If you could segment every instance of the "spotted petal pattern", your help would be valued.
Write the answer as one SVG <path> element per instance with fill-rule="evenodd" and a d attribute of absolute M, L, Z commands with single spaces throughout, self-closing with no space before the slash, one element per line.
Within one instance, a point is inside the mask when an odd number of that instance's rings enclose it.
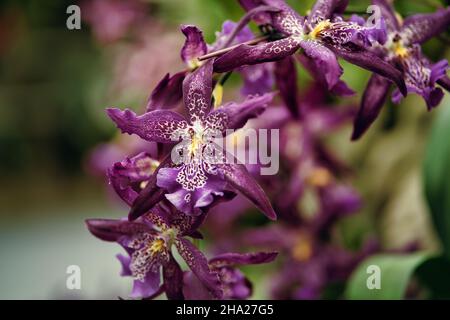
<path fill-rule="evenodd" d="M 343 47 L 331 47 L 330 49 L 334 51 L 338 55 L 349 62 L 358 66 L 376 73 L 394 82 L 398 87 L 401 93 L 406 97 L 407 91 L 405 82 L 402 73 L 390 64 L 386 62 L 381 59 L 376 55 L 360 47 L 356 46 L 353 46 L 349 48 Z"/>
<path fill-rule="evenodd" d="M 405 45 L 416 44 L 420 44 L 425 42 L 435 36 L 441 33 L 450 27 L 450 7 L 438 10 L 437 12 L 430 14 L 420 14 L 414 15 L 405 19 L 404 24 L 401 30 L 402 37 L 405 39 Z"/>
<path fill-rule="evenodd" d="M 174 112 L 158 110 L 146 113 L 138 117 L 133 111 L 127 109 L 123 111 L 115 108 L 108 108 L 107 113 L 123 133 L 135 134 L 145 140 L 150 141 L 164 143 L 174 143 L 174 137 L 173 133 L 181 129 L 186 129 L 188 125 L 182 116 Z"/>
<path fill-rule="evenodd" d="M 273 99 L 275 95 L 274 93 L 269 93 L 261 96 L 249 97 L 243 102 L 239 103 L 228 103 L 209 114 L 206 120 L 207 125 L 211 128 L 224 133 L 226 129 L 234 129 L 234 130 L 242 128 L 250 119 L 255 118 L 264 112 L 269 104 Z"/>
<path fill-rule="evenodd" d="M 261 63 L 281 60 L 295 53 L 300 47 L 300 42 L 298 38 L 294 37 L 290 37 L 279 40 L 254 46 L 244 44 L 225 54 L 217 59 L 214 64 L 214 71 L 219 72 L 226 72 L 235 69 L 244 65 L 253 65 Z"/>
<path fill-rule="evenodd" d="M 308 21 L 311 25 L 315 25 L 320 22 L 331 18 L 334 13 L 340 13 L 344 12 L 348 4 L 349 0 L 317 0 L 314 5 L 308 17 Z"/>
<path fill-rule="evenodd" d="M 189 119 L 190 124 L 193 124 L 199 121 L 202 122 L 208 114 L 211 107 L 212 83 L 212 76 L 213 60 L 209 60 L 206 64 L 186 77 L 183 84 L 183 94 L 185 106 Z"/>
<path fill-rule="evenodd" d="M 181 238 L 179 238 L 175 243 L 178 251 L 181 256 L 186 262 L 192 271 L 203 284 L 211 293 L 215 298 L 220 299 L 223 293 L 222 294 L 221 284 L 219 280 L 218 276 L 215 272 L 211 271 L 207 261 L 204 255 L 188 240 Z"/>

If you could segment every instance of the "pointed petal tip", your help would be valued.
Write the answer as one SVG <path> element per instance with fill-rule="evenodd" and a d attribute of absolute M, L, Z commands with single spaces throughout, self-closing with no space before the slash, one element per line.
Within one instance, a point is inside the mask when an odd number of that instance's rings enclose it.
<path fill-rule="evenodd" d="M 106 112 L 107 114 L 110 118 L 123 133 L 127 133 L 132 134 L 129 130 L 126 130 L 127 126 L 125 125 L 127 121 L 129 121 L 137 116 L 136 115 L 133 111 L 132 111 L 128 109 L 122 110 L 118 108 L 110 107 L 111 108 L 106 108 Z"/>
<path fill-rule="evenodd" d="M 363 134 L 364 133 L 360 131 L 355 128 L 354 130 L 353 128 L 353 132 L 351 136 L 351 140 L 352 142 L 356 142 L 359 141 Z"/>
<path fill-rule="evenodd" d="M 272 207 L 272 210 L 268 211 L 270 212 L 264 212 L 267 217 L 271 220 L 273 221 L 277 221 L 278 218 L 276 213 L 273 209 Z"/>

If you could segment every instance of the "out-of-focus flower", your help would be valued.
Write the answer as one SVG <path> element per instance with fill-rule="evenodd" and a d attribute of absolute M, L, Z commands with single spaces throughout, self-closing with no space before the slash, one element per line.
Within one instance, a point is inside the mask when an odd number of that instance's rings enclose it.
<path fill-rule="evenodd" d="M 272 283 L 272 298 L 277 299 L 320 299 L 328 285 L 345 281 L 360 261 L 379 250 L 379 244 L 372 240 L 368 241 L 359 252 L 351 252 L 339 246 L 326 243 L 320 240 L 319 234 L 309 228 L 288 226 L 283 224 L 255 230 L 247 231 L 242 239 L 245 244 L 255 246 L 260 246 L 280 251 L 284 258 L 283 265 L 279 273 L 274 276 Z"/>
<path fill-rule="evenodd" d="M 183 83 L 183 95 L 187 114 L 187 118 L 175 112 L 166 110 L 157 110 L 145 113 L 141 117 L 129 110 L 123 111 L 111 108 L 106 111 L 110 117 L 124 133 L 135 134 L 148 141 L 163 143 L 173 143 L 182 140 L 181 144 L 174 149 L 184 159 L 179 163 L 174 163 L 172 158 L 157 169 L 157 182 L 149 187 L 142 197 L 148 193 L 152 195 L 161 188 L 168 191 L 165 197 L 183 213 L 197 215 L 201 213 L 201 208 L 209 206 L 215 198 L 223 196 L 227 185 L 240 192 L 248 198 L 263 212 L 273 220 L 276 216 L 268 199 L 261 188 L 251 177 L 243 165 L 227 163 L 223 160 L 217 164 L 206 160 L 205 155 L 214 144 L 206 140 L 212 137 L 223 137 L 228 129 L 236 129 L 242 127 L 248 120 L 262 113 L 267 105 L 273 98 L 273 94 L 250 98 L 240 104 L 230 103 L 211 111 L 212 83 L 212 60 L 188 76 Z M 135 218 L 144 213 L 151 208 L 152 203 L 141 198 L 146 206 L 142 207 L 133 205 L 130 217 Z M 160 197 L 154 200 L 159 201 Z"/>
<path fill-rule="evenodd" d="M 382 14 L 386 22 L 388 33 L 388 41 L 383 45 L 374 46 L 373 50 L 380 58 L 401 70 L 409 93 L 416 93 L 423 97 L 429 110 L 439 105 L 444 95 L 443 91 L 435 85 L 439 84 L 450 92 L 450 80 L 446 74 L 448 63 L 445 59 L 435 64 L 429 61 L 421 52 L 421 44 L 449 28 L 450 24 L 450 7 L 439 10 L 432 14 L 419 14 L 408 17 L 403 21 L 388 1 L 384 0 L 372 0 L 373 4 L 382 9 Z M 385 103 L 391 85 L 387 80 L 377 75 L 373 75 L 368 84 L 363 97 L 360 110 L 354 124 L 353 140 L 359 139 L 376 119 Z M 392 98 L 395 103 L 399 103 L 403 97 L 397 89 L 393 94 Z"/>
<path fill-rule="evenodd" d="M 156 144 L 147 142 L 137 137 L 133 136 L 117 135 L 112 141 L 98 145 L 90 154 L 87 163 L 87 170 L 94 176 L 104 177 L 108 170 L 112 165 L 128 156 L 132 157 L 141 152 L 150 152 L 156 159 L 157 152 Z"/>
<path fill-rule="evenodd" d="M 89 1 L 83 1 L 81 5 L 82 17 L 91 27 L 96 38 L 103 43 L 110 43 L 119 40 L 126 35 L 133 25 L 135 25 L 142 21 L 145 17 L 146 6 L 141 1 L 137 0 L 91 0 Z"/>
<path fill-rule="evenodd" d="M 382 43 L 386 40 L 382 29 L 373 27 L 364 27 L 352 21 L 345 21 L 332 15 L 341 12 L 345 9 L 347 1 L 333 0 L 318 0 L 312 9 L 308 17 L 304 18 L 287 5 L 284 0 L 242 0 L 241 3 L 245 9 L 249 10 L 263 4 L 279 9 L 275 12 L 269 12 L 270 23 L 281 38 L 254 46 L 244 44 L 219 57 L 213 66 L 216 72 L 225 72 L 246 65 L 252 65 L 270 61 L 276 61 L 285 59 L 293 55 L 301 48 L 308 63 L 309 69 L 314 71 L 313 76 L 317 76 L 317 80 L 324 81 L 329 90 L 333 91 L 337 94 L 349 94 L 349 89 L 340 79 L 343 72 L 336 58 L 341 57 L 349 62 L 387 78 L 396 83 L 402 92 L 406 95 L 406 87 L 401 72 L 366 49 L 371 45 L 374 39 Z"/>
<path fill-rule="evenodd" d="M 155 87 L 162 77 L 169 71 L 175 71 L 182 68 L 182 64 L 176 55 L 167 54 L 167 52 L 173 52 L 179 50 L 180 44 L 179 38 L 176 32 L 164 29 L 157 21 L 151 21 L 140 26 L 136 32 L 136 38 L 134 42 L 123 44 L 117 48 L 113 64 L 113 82 L 111 86 L 111 90 L 112 94 L 118 94 L 127 96 L 140 95 L 143 91 L 146 95 L 151 87 Z M 154 41 L 157 37 L 158 41 Z"/>
<path fill-rule="evenodd" d="M 222 285 L 223 294 L 222 298 L 227 300 L 234 299 L 242 300 L 250 297 L 252 293 L 252 284 L 237 267 L 244 265 L 249 265 L 262 264 L 271 262 L 277 257 L 277 253 L 273 252 L 270 253 L 260 252 L 258 253 L 243 254 L 235 253 L 229 253 L 221 254 L 209 260 L 208 264 L 211 270 L 217 273 Z M 191 300 L 208 300 L 213 298 L 210 292 L 192 271 L 184 273 L 184 283 L 183 292 L 186 299 Z"/>

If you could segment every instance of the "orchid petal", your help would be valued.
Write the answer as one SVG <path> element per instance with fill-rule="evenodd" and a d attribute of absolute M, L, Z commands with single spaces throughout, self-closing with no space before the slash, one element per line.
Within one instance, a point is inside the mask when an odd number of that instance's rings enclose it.
<path fill-rule="evenodd" d="M 149 232 L 152 230 L 146 225 L 141 223 L 133 222 L 129 222 L 124 220 L 106 219 L 87 219 L 85 222 L 89 231 L 96 237 L 102 240 L 110 242 L 117 242 L 121 238 L 125 236 L 131 236 L 137 233 L 144 232 Z"/>
<path fill-rule="evenodd" d="M 348 4 L 349 0 L 317 0 L 314 5 L 308 17 L 308 21 L 311 25 L 315 25 L 320 22 L 329 19 L 331 19 L 334 14 L 338 14 L 344 12 Z"/>
<path fill-rule="evenodd" d="M 182 116 L 177 113 L 170 111 L 157 110 L 138 116 L 132 111 L 128 109 L 124 111 L 114 108 L 108 108 L 107 112 L 110 117 L 122 131 L 124 133 L 135 134 L 145 140 L 150 141 L 164 143 L 173 143 L 175 138 L 177 137 L 176 133 L 178 129 L 183 129 L 187 127 L 187 123 Z"/>
<path fill-rule="evenodd" d="M 276 220 L 277 216 L 267 196 L 264 191 L 261 187 L 254 179 L 243 165 L 237 164 L 226 164 L 218 166 L 223 173 L 226 180 L 229 184 L 243 195 L 248 199 L 271 220 Z"/>
<path fill-rule="evenodd" d="M 188 300 L 213 300 L 214 298 L 210 292 L 203 284 L 198 278 L 198 277 L 191 272 L 185 272 L 183 279 L 183 293 L 187 301 Z"/>
<path fill-rule="evenodd" d="M 244 9 L 244 10 L 249 11 L 254 9 L 258 7 L 258 6 L 265 5 L 264 0 L 238 0 L 240 4 Z M 262 12 L 255 15 L 251 18 L 259 25 L 271 24 L 271 18 L 270 14 Z"/>
<path fill-rule="evenodd" d="M 182 84 L 184 79 L 186 75 L 185 71 L 174 74 L 172 77 L 168 74 L 160 81 L 154 90 L 151 94 L 148 100 L 146 108 L 146 112 L 161 109 L 169 109 L 174 107 L 181 101 L 182 97 Z"/>
<path fill-rule="evenodd" d="M 239 67 L 247 65 L 253 65 L 261 63 L 281 60 L 295 53 L 299 48 L 299 40 L 294 37 L 288 37 L 283 39 L 253 46 L 243 44 L 220 57 L 214 62 L 214 71 L 221 73 L 233 70 Z"/>
<path fill-rule="evenodd" d="M 437 83 L 448 91 L 450 92 L 450 78 L 447 76 L 445 76 L 443 77 L 438 80 L 437 79 Z"/>
<path fill-rule="evenodd" d="M 138 196 L 134 201 L 132 205 L 129 213 L 128 218 L 131 221 L 135 220 L 150 210 L 158 203 L 163 200 L 165 195 L 166 191 L 157 186 L 157 177 L 158 173 L 161 169 L 173 166 L 171 160 L 170 155 L 163 160 L 148 181 L 144 189 L 140 192 Z"/>
<path fill-rule="evenodd" d="M 450 7 L 444 9 L 440 9 L 436 12 L 431 14 L 419 14 L 411 16 L 405 19 L 403 26 L 401 30 L 402 37 L 408 45 L 413 44 L 419 44 L 423 43 L 444 31 L 449 28 L 450 24 Z"/>
<path fill-rule="evenodd" d="M 182 25 L 181 28 L 182 33 L 185 35 L 186 39 L 183 47 L 181 51 L 181 58 L 189 67 L 193 69 L 198 66 L 198 60 L 197 58 L 207 53 L 207 45 L 203 37 L 202 31 L 194 25 Z"/>
<path fill-rule="evenodd" d="M 352 140 L 358 140 L 367 130 L 376 119 L 378 116 L 386 100 L 389 90 L 391 86 L 390 82 L 386 79 L 378 75 L 373 74 L 364 93 L 360 109 L 354 123 L 354 127 L 352 136 Z"/>
<path fill-rule="evenodd" d="M 159 270 L 154 272 L 148 272 L 145 277 L 144 281 L 136 280 L 133 281 L 133 287 L 132 291 L 130 295 L 131 298 L 143 298 L 151 296 L 158 292 L 160 285 L 160 274 Z"/>
<path fill-rule="evenodd" d="M 181 268 L 170 252 L 170 256 L 168 264 L 163 267 L 163 279 L 165 290 L 166 295 L 169 300 L 184 300 L 183 291 L 183 272 Z"/>
<path fill-rule="evenodd" d="M 278 254 L 279 253 L 275 252 L 266 253 L 268 252 L 259 252 L 257 253 L 248 253 L 244 254 L 236 253 L 226 253 L 216 256 L 212 259 L 209 260 L 209 264 L 213 267 L 218 268 L 226 266 L 245 265 L 250 265 L 268 263 L 274 261 Z"/>
<path fill-rule="evenodd" d="M 390 32 L 398 31 L 400 29 L 400 25 L 393 7 L 387 0 L 372 0 L 372 4 L 376 6 L 381 10 L 381 14 L 385 21 L 387 28 Z"/>
<path fill-rule="evenodd" d="M 123 276 L 132 276 L 132 272 L 130 268 L 131 258 L 129 255 L 117 254 L 116 256 L 118 259 L 122 267 L 120 275 Z"/>
<path fill-rule="evenodd" d="M 325 80 L 329 90 L 335 87 L 343 73 L 343 69 L 339 64 L 336 57 L 335 53 L 326 47 L 322 45 L 317 41 L 311 40 L 302 41 L 301 46 L 305 54 L 315 66 L 315 70 L 319 76 L 319 79 L 323 77 Z"/>
<path fill-rule="evenodd" d="M 261 96 L 249 97 L 241 103 L 228 103 L 214 111 L 210 113 L 206 119 L 207 126 L 217 129 L 223 132 L 227 129 L 241 129 L 250 119 L 255 118 L 261 114 L 266 110 L 267 106 L 273 99 L 275 95 L 274 93 L 269 93 Z"/>
<path fill-rule="evenodd" d="M 338 78 L 338 82 L 330 89 L 326 79 L 326 75 L 322 73 L 318 68 L 318 66 L 315 60 L 305 55 L 298 55 L 297 58 L 298 60 L 303 66 L 316 80 L 316 82 L 320 87 L 323 91 L 323 88 L 338 96 L 351 96 L 356 93 L 351 89 L 348 86 L 345 82 Z"/>
<path fill-rule="evenodd" d="M 336 46 L 331 48 L 336 54 L 351 63 L 378 74 L 392 81 L 396 84 L 403 95 L 406 96 L 407 90 L 405 82 L 402 73 L 390 64 L 384 61 L 374 54 L 360 47 L 355 46 L 354 48 L 349 48 Z"/>
<path fill-rule="evenodd" d="M 213 58 L 185 78 L 183 85 L 183 95 L 185 106 L 191 125 L 197 121 L 203 121 L 211 109 L 212 86 L 213 64 Z"/>
<path fill-rule="evenodd" d="M 208 263 L 205 257 L 189 240 L 182 238 L 178 238 L 175 242 L 178 251 L 181 256 L 186 262 L 192 271 L 203 284 L 211 293 L 214 297 L 220 299 L 223 293 L 222 294 L 221 284 L 217 274 L 210 270 Z"/>
<path fill-rule="evenodd" d="M 128 205 L 132 204 L 138 195 L 142 188 L 142 183 L 147 183 L 154 171 L 155 167 L 158 162 L 153 159 L 148 153 L 141 153 L 132 158 L 128 158 L 123 161 L 115 163 L 112 168 L 108 170 L 108 176 L 110 183 L 116 192 Z"/>
<path fill-rule="evenodd" d="M 286 58 L 277 62 L 275 66 L 275 75 L 277 86 L 280 92 L 280 95 L 283 101 L 294 117 L 299 118 L 300 114 L 298 98 L 297 81 L 297 73 L 295 67 L 294 59 L 290 56 Z"/>

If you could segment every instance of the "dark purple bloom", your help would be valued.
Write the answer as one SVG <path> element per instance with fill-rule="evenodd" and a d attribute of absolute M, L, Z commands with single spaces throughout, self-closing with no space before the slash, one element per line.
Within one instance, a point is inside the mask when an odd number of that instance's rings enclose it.
<path fill-rule="evenodd" d="M 135 278 L 131 297 L 151 297 L 156 294 L 165 291 L 169 299 L 183 299 L 182 284 L 183 272 L 173 256 L 172 249 L 173 244 L 180 255 L 185 261 L 192 271 L 214 298 L 222 298 L 222 290 L 218 275 L 210 268 L 205 257 L 186 237 L 198 237 L 199 235 L 196 230 L 201 223 L 204 217 L 191 217 L 161 205 L 159 205 L 133 223 L 126 220 L 92 219 L 86 221 L 87 227 L 93 235 L 102 240 L 120 244 L 127 252 L 128 256 L 120 255 L 118 257 L 123 266 L 122 275 Z M 162 289 L 160 284 L 161 271 L 163 278 Z"/>
<path fill-rule="evenodd" d="M 124 133 L 135 134 L 146 140 L 169 144 L 181 141 L 172 151 L 172 157 L 166 160 L 155 173 L 157 178 L 152 181 L 135 201 L 129 217 L 133 219 L 144 213 L 161 199 L 154 196 L 163 189 L 167 191 L 166 198 L 181 211 L 187 214 L 196 215 L 201 214 L 201 209 L 211 204 L 216 197 L 222 197 L 227 186 L 233 190 L 237 190 L 249 199 L 271 219 L 276 217 L 268 199 L 261 188 L 251 177 L 243 165 L 229 164 L 222 159 L 211 161 L 206 155 L 214 152 L 215 144 L 210 142 L 212 138 L 223 137 L 228 129 L 238 129 L 245 125 L 248 119 L 254 118 L 263 112 L 266 106 L 273 98 L 273 94 L 267 94 L 262 96 L 249 98 L 240 104 L 228 103 L 212 111 L 212 67 L 213 61 L 210 61 L 185 78 L 183 85 L 183 94 L 187 117 L 169 110 L 159 110 L 148 112 L 140 116 L 129 110 L 122 111 L 118 109 L 111 108 L 107 110 L 109 116 Z M 179 159 L 172 159 L 175 154 Z M 146 204 L 143 208 L 142 203 Z"/>
<path fill-rule="evenodd" d="M 214 258 L 209 260 L 208 264 L 211 270 L 217 273 L 222 285 L 223 294 L 222 298 L 226 300 L 233 299 L 243 300 L 249 298 L 252 293 L 252 284 L 236 266 L 247 265 L 262 264 L 272 262 L 276 257 L 278 253 L 267 253 L 261 252 L 259 253 L 244 254 L 232 253 L 227 253 L 219 255 Z M 184 285 L 183 292 L 186 299 L 191 300 L 208 300 L 214 298 L 201 281 L 191 272 L 186 272 L 184 276 Z"/>
<path fill-rule="evenodd" d="M 216 34 L 216 40 L 213 44 L 209 45 L 205 42 L 202 31 L 197 27 L 193 25 L 182 25 L 181 30 L 186 38 L 185 42 L 181 50 L 181 57 L 187 68 L 187 70 L 179 72 L 171 76 L 168 74 L 163 78 L 152 93 L 147 104 L 147 111 L 162 109 L 169 109 L 177 105 L 182 98 L 182 84 L 186 76 L 191 72 L 202 66 L 205 62 L 199 61 L 198 58 L 221 47 L 232 33 L 237 24 L 231 21 L 225 21 L 222 26 L 222 30 Z M 270 91 L 273 85 L 273 80 L 270 63 L 264 65 L 243 67 L 238 69 L 244 81 L 244 85 L 241 92 L 244 96 L 260 94 L 261 95 Z M 232 44 L 245 42 L 254 38 L 253 34 L 249 28 L 247 26 L 238 32 Z"/>
<path fill-rule="evenodd" d="M 282 60 L 296 53 L 299 49 L 303 50 L 308 69 L 314 71 L 314 75 L 321 75 L 318 79 L 324 81 L 328 89 L 340 94 L 349 94 L 349 89 L 340 79 L 343 72 L 336 58 L 341 57 L 354 64 L 383 76 L 393 81 L 398 85 L 402 92 L 406 94 L 406 89 L 401 72 L 365 48 L 375 40 L 381 41 L 385 40 L 382 30 L 374 28 L 364 27 L 352 21 L 347 22 L 333 16 L 333 14 L 343 9 L 347 1 L 331 0 L 321 0 L 317 1 L 309 16 L 305 18 L 299 15 L 282 0 L 259 0 L 250 1 L 240 1 L 244 8 L 249 9 L 258 5 L 268 5 L 278 8 L 278 12 L 270 12 L 271 24 L 277 33 L 282 34 L 282 39 L 276 40 L 253 46 L 244 44 L 218 58 L 214 65 L 215 72 L 223 72 L 231 70 L 244 65 L 253 65 L 265 62 Z"/>
<path fill-rule="evenodd" d="M 140 153 L 134 157 L 126 159 L 120 162 L 116 162 L 108 171 L 108 175 L 110 183 L 113 188 L 122 200 L 129 205 L 131 205 L 140 193 L 146 186 L 160 164 L 159 162 L 153 158 L 147 153 Z"/>
<path fill-rule="evenodd" d="M 421 44 L 440 33 L 450 26 L 450 7 L 439 10 L 432 14 L 420 14 L 408 17 L 403 21 L 399 20 L 392 6 L 385 0 L 373 0 L 372 3 L 380 7 L 387 26 L 388 34 L 388 41 L 383 45 L 374 46 L 373 50 L 380 58 L 401 70 L 409 93 L 415 93 L 423 96 L 429 111 L 439 105 L 444 95 L 443 91 L 435 85 L 439 84 L 449 91 L 449 80 L 445 73 L 448 68 L 448 63 L 445 59 L 435 64 L 431 63 L 421 52 Z M 354 124 L 353 140 L 359 139 L 377 118 L 386 100 L 391 86 L 389 82 L 377 75 L 373 75 L 368 84 L 363 97 L 360 110 Z M 402 96 L 399 91 L 395 90 L 391 99 L 396 103 L 400 103 Z"/>

